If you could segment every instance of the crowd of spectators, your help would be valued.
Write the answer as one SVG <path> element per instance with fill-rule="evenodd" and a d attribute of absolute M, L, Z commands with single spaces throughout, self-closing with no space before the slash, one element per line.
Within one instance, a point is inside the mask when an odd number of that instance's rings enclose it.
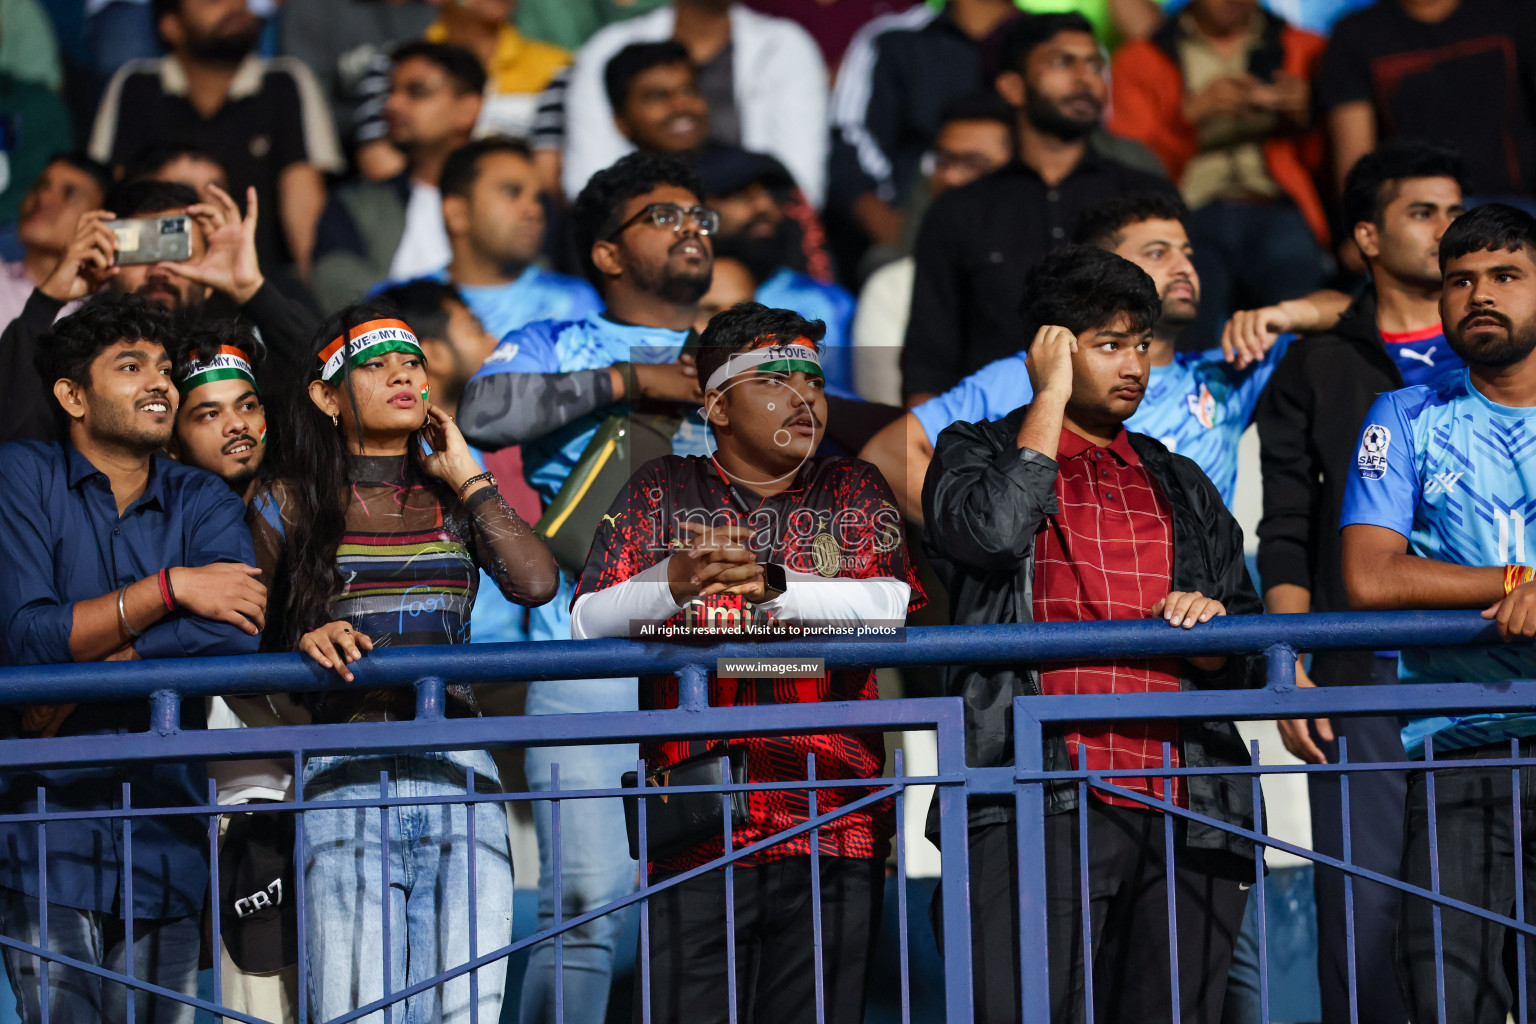
<path fill-rule="evenodd" d="M 1536 11 L 1530 0 L 624 0 L 0 0 L 0 375 L 11 389 L 0 432 L 0 665 L 299 651 L 345 681 L 377 647 L 632 636 L 640 629 L 924 622 L 1015 623 L 1154 617 L 1186 629 L 1228 614 L 1475 606 L 1508 637 L 1536 635 L 1536 590 L 1524 540 L 1536 503 L 1524 425 L 1536 403 Z M 202 956 L 218 956 L 229 1008 L 276 1022 L 341 1016 L 510 941 L 513 870 L 507 818 L 496 802 L 436 802 L 390 811 L 306 810 L 302 839 L 232 810 L 219 826 L 220 891 L 209 894 L 209 838 L 189 818 L 55 821 L 42 851 L 32 825 L 0 824 L 0 934 L 191 995 Z M 1254 819 L 1246 785 L 1202 774 L 1123 781 L 1124 794 L 1047 793 L 1051 1016 L 1166 1019 L 1255 1024 L 1251 846 L 1239 835 L 1182 824 L 1167 848 L 1159 800 L 1241 827 Z M 647 903 L 653 1019 L 863 1020 L 894 816 L 876 804 L 798 837 L 736 863 L 734 987 L 718 875 L 686 879 Z M 1517 999 L 1497 924 L 1450 913 L 1444 943 L 1470 953 L 1437 973 L 1440 919 L 1391 887 L 1316 874 L 1323 1021 L 1369 1021 L 1502 1020 Z M 378 798 L 465 796 L 502 787 L 504 763 L 476 750 L 273 762 L 41 771 L 0 776 L 0 812 L 102 810 L 199 804 L 212 777 L 221 803 Z M 1308 776 L 1317 850 L 1428 887 L 1434 814 L 1457 830 L 1432 884 L 1503 915 L 1516 905 L 1508 780 L 1474 770 L 1438 799 L 1419 772 L 1368 772 L 1353 793 L 1374 808 L 1343 835 L 1337 776 Z M 877 736 L 829 735 L 528 750 L 521 766 L 531 790 L 612 788 L 640 759 L 677 785 L 730 764 L 744 781 L 880 777 L 886 753 Z M 659 829 L 625 854 L 623 801 L 534 801 L 541 928 L 631 894 L 642 857 L 654 882 L 718 858 L 720 835 Z M 1254 685 L 1263 660 L 1238 656 L 949 670 L 942 686 L 965 701 L 970 764 L 1011 764 L 1011 697 Z M 981 799 L 969 811 L 977 1019 L 1019 1020 L 1018 878 L 1010 806 Z M 1536 732 L 1528 715 L 1280 722 L 1284 745 L 1303 761 L 1403 761 L 1433 751 L 1473 758 Z M 1232 722 L 1077 724 L 1047 741 L 1047 766 L 1141 769 L 1247 764 Z M 606 1017 L 621 918 L 608 913 L 532 949 L 516 1019 L 595 1024 Z M 188 1005 L 4 948 L 21 1020 L 190 1022 Z M 1529 649 L 1323 654 L 1297 661 L 1298 686 L 1532 678 Z M 411 720 L 414 696 L 359 688 L 186 704 L 185 729 Z M 677 707 L 678 679 L 665 675 L 527 685 L 527 716 Z M 816 678 L 708 679 L 712 705 L 877 699 L 874 672 L 835 670 Z M 0 738 L 82 736 L 147 728 L 142 704 L 0 708 Z M 397 1014 L 456 1023 L 502 1014 L 505 959 L 414 994 Z M 738 847 L 807 820 L 805 791 L 745 795 L 732 823 Z M 235 901 L 302 884 L 310 949 L 293 950 L 293 902 L 236 914 Z M 1085 978 L 1076 859 L 1079 833 L 1090 837 L 1094 950 Z M 1245 490 L 1264 499 L 1254 569 L 1231 511 Z M 453 685 L 448 717 L 489 715 L 474 687 Z M 1262 477 L 1239 473 L 1238 440 L 1257 427 Z M 228 902 L 217 938 L 201 926 L 208 899 Z M 823 813 L 861 791 L 821 791 Z M 1158 929 L 1176 888 L 1177 933 Z M 131 835 L 133 906 L 121 887 Z M 831 939 L 812 956 L 812 915 Z"/>

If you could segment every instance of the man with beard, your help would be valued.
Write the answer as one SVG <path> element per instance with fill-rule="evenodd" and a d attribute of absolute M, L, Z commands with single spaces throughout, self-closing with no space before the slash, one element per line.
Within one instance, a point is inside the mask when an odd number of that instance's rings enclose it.
<path fill-rule="evenodd" d="M 292 58 L 261 59 L 253 54 L 262 26 L 239 0 L 153 0 L 156 23 L 171 52 L 164 59 L 130 62 L 117 72 L 104 94 L 88 148 L 93 158 L 122 166 L 146 148 L 171 145 L 197 145 L 229 170 L 232 194 L 241 196 L 254 185 L 261 205 L 278 215 L 262 224 L 257 247 L 264 266 L 279 267 L 291 263 L 307 273 L 314 247 L 316 224 L 326 201 L 323 174 L 346 168 L 326 104 L 308 68 Z"/>
<path fill-rule="evenodd" d="M 942 392 L 993 360 L 1014 354 L 1024 333 L 1019 312 L 1026 272 L 1052 247 L 1064 241 L 1083 211 L 1121 193 L 1148 189 L 1174 191 L 1166 180 L 1133 169 L 1091 147 L 1088 136 L 1099 126 L 1106 96 L 1104 56 L 1087 20 L 1074 12 L 1024 17 L 1005 34 L 996 86 L 1015 112 L 1017 160 L 967 187 L 950 191 L 936 200 L 925 218 L 916 243 L 912 310 L 905 343 L 903 392 L 909 406 Z"/>
<path fill-rule="evenodd" d="M 1438 248 L 1444 286 L 1439 305 L 1447 340 L 1467 368 L 1379 397 L 1367 413 L 1345 494 L 1341 525 L 1343 583 L 1352 607 L 1359 609 L 1480 608 L 1510 646 L 1404 649 L 1398 678 L 1413 683 L 1501 682 L 1536 677 L 1536 586 L 1527 539 L 1536 495 L 1536 463 L 1528 456 L 1529 432 L 1536 402 L 1536 219 L 1510 206 L 1489 203 L 1462 216 L 1446 230 Z M 1530 856 L 1518 838 L 1536 826 L 1530 804 L 1513 820 L 1511 769 L 1470 767 L 1437 772 L 1431 786 L 1424 770 L 1408 774 L 1403 880 L 1505 917 L 1516 917 L 1518 858 Z M 1425 899 L 1403 897 L 1397 939 L 1398 969 L 1410 1021 L 1443 1019 L 1474 1024 L 1494 1024 L 1532 997 L 1531 981 L 1519 992 L 1512 945 L 1520 940 L 1499 923 L 1448 910 L 1439 913 Z M 1521 757 L 1531 757 L 1536 716 L 1524 711 L 1407 718 L 1400 735 L 1408 757 L 1443 762 L 1508 757 L 1517 739 Z M 1523 896 L 1527 903 L 1536 895 L 1536 880 L 1526 871 Z M 1519 789 L 1529 793 L 1533 768 L 1519 768 Z"/>
<path fill-rule="evenodd" d="M 27 442 L 0 447 L 0 550 L 6 584 L 0 591 L 0 661 L 10 666 L 255 653 L 266 601 L 240 499 L 218 478 L 163 457 L 178 407 L 171 374 L 172 317 L 139 296 L 102 296 L 55 325 L 38 358 L 38 373 L 51 383 L 56 406 L 68 423 L 66 443 Z M 124 973 L 130 954 L 134 976 L 187 997 L 196 994 L 202 913 L 209 880 L 206 826 L 196 819 L 144 817 L 132 825 L 135 872 L 132 904 L 121 908 L 122 846 L 115 823 L 101 817 L 53 823 L 47 835 L 47 893 L 40 893 L 36 828 L 21 823 L 0 827 L 0 842 L 9 852 L 0 869 L 0 928 L 7 935 L 103 969 Z M 49 811 L 103 811 L 121 805 L 121 783 L 131 784 L 134 807 L 183 807 L 204 802 L 207 792 L 204 768 L 195 763 L 11 773 L 0 784 L 0 807 L 6 815 L 37 813 L 39 787 L 47 786 Z M 86 1022 L 128 1020 L 128 989 L 54 962 L 44 992 L 39 959 L 8 949 L 4 963 L 24 1022 L 50 1019 Z M 20 723 L 21 735 L 98 735 L 143 731 L 149 724 L 143 701 L 28 707 Z M 160 1024 L 191 1024 L 192 1006 L 136 990 L 133 1019 Z M 202 725 L 202 705 L 194 700 L 182 705 L 183 728 Z M 125 914 L 133 918 L 131 954 L 125 939 Z M 47 936 L 41 932 L 45 896 Z"/>
<path fill-rule="evenodd" d="M 262 361 L 270 375 L 280 367 L 295 365 L 313 330 L 313 316 L 303 305 L 285 296 L 264 276 L 256 251 L 259 206 L 253 188 L 247 191 L 247 211 L 243 217 L 230 196 L 215 186 L 207 186 L 203 202 L 189 186 L 165 181 L 139 181 L 120 186 L 109 195 L 108 210 L 88 210 L 80 216 L 73 239 L 50 277 L 31 294 L 21 315 L 0 334 L 0 369 L 14 389 L 9 415 L 0 421 L 0 441 L 19 439 L 56 440 L 59 436 L 47 383 L 39 378 L 32 363 L 41 336 L 65 307 L 102 289 L 118 294 L 136 293 L 192 320 L 241 316 L 259 330 L 268 357 Z M 110 226 L 115 218 L 187 214 L 193 256 L 185 262 L 121 266 L 116 263 L 115 237 Z"/>
<path fill-rule="evenodd" d="M 406 156 L 406 170 L 384 181 L 359 181 L 343 187 L 332 196 L 319 225 L 311 287 L 322 308 L 333 309 L 358 300 L 381 281 L 401 281 L 438 271 L 453 256 L 444 224 L 440 180 L 449 156 L 469 141 L 482 108 L 487 75 L 476 56 L 459 46 L 415 41 L 399 47 L 393 54 L 389 88 L 383 111 L 389 141 Z"/>
<path fill-rule="evenodd" d="M 635 153 L 592 176 L 570 211 L 589 275 L 604 300 L 606 312 L 575 321 L 539 321 L 506 336 L 465 388 L 458 419 L 467 440 L 486 451 L 522 444 L 526 478 L 547 502 L 555 502 L 608 417 L 625 416 L 647 399 L 675 415 L 681 402 L 691 413 L 676 430 L 669 445 L 676 455 L 707 455 L 705 429 L 694 408 L 703 400 L 690 356 L 680 360 L 700 301 L 710 284 L 717 213 L 703 206 L 698 178 L 675 158 Z M 581 800 L 562 807 L 563 918 L 623 896 L 635 884 L 635 865 L 612 839 L 625 829 L 619 800 Z M 620 919 L 607 914 L 565 934 L 565 1020 L 593 1024 L 603 1021 Z M 528 751 L 526 770 L 533 790 L 549 789 L 552 764 L 560 764 L 560 787 L 608 788 L 636 762 L 637 747 L 630 744 L 605 747 L 539 748 Z M 637 680 L 627 678 L 529 684 L 527 714 L 636 710 Z M 548 942 L 534 948 L 525 977 L 520 1020 L 537 1024 L 554 1020 L 554 946 Z M 569 639 L 573 565 L 566 564 L 559 595 L 530 615 L 531 639 Z M 539 919 L 541 929 L 554 920 L 553 853 L 549 805 L 534 803 L 541 858 Z M 582 492 L 601 509 L 607 507 L 628 471 L 606 493 Z"/>
<path fill-rule="evenodd" d="M 1284 334 L 1271 352 L 1243 352 L 1229 361 L 1218 352 L 1176 353 L 1179 336 L 1194 318 L 1200 304 L 1200 281 L 1192 262 L 1192 249 L 1183 224 L 1188 213 L 1180 199 L 1162 192 L 1139 192 L 1117 197 L 1085 213 L 1074 234 L 1076 242 L 1105 249 L 1138 265 L 1154 280 L 1163 307 L 1150 343 L 1150 372 L 1144 397 L 1126 426 L 1157 438 L 1168 448 L 1190 458 L 1204 470 L 1229 505 L 1235 492 L 1240 437 L 1253 420 L 1253 410 L 1292 337 Z M 1027 368 L 1028 352 L 1024 350 L 987 365 L 941 395 L 912 408 L 905 416 L 882 429 L 860 454 L 880 467 L 894 486 L 908 516 L 915 520 L 921 511 L 921 491 L 939 434 L 953 422 L 997 420 L 1031 400 L 1033 389 Z"/>
<path fill-rule="evenodd" d="M 1422 142 L 1397 142 L 1362 157 L 1349 172 L 1341 205 L 1344 222 L 1371 273 L 1371 283 L 1332 329 L 1297 340 L 1283 358 L 1257 409 L 1264 501 L 1257 562 L 1267 608 L 1270 613 L 1337 612 L 1349 610 L 1341 569 L 1339 521 L 1361 426 L 1378 395 L 1464 368 L 1443 335 L 1439 252 L 1443 236 L 1462 212 L 1462 162 L 1454 152 Z M 1347 920 L 1344 875 L 1319 866 L 1314 875 L 1319 947 L 1318 970 L 1323 1024 L 1402 1024 L 1407 1018 L 1395 979 L 1393 952 L 1400 896 L 1397 890 L 1356 878 L 1353 887 L 1353 921 Z M 1406 776 L 1399 771 L 1367 771 L 1350 779 L 1352 800 L 1374 812 L 1352 817 L 1350 842 L 1354 863 L 1394 878 L 1401 872 Z M 1388 763 L 1404 761 L 1396 714 L 1278 722 L 1288 751 L 1308 763 L 1338 762 L 1337 737 L 1347 737 L 1350 761 Z M 1397 651 L 1325 651 L 1312 654 L 1310 671 L 1298 659 L 1297 685 L 1388 685 L 1398 679 Z M 1338 778 L 1330 772 L 1307 777 L 1314 847 L 1322 854 L 1344 856 L 1342 797 Z M 1351 1006 L 1351 975 L 1357 992 L 1373 994 Z"/>
<path fill-rule="evenodd" d="M 925 544 L 947 589 L 955 625 L 1155 618 L 1188 630 L 1224 614 L 1255 614 L 1262 609 L 1244 564 L 1241 531 L 1201 468 L 1147 436 L 1124 429 L 1147 389 L 1152 329 L 1164 306 L 1150 277 L 1134 264 L 1096 247 L 1068 246 L 1049 254 L 1029 275 L 1027 317 L 1036 326 L 1028 357 L 1034 400 L 999 421 L 956 424 L 942 433 L 924 494 Z M 974 798 L 969 807 L 970 914 L 977 1022 L 999 1024 L 1020 1021 L 1020 857 L 1042 864 L 1049 948 L 1023 951 L 1048 960 L 1050 1020 L 1062 1024 L 1083 1019 L 1087 986 L 1100 1021 L 1207 1024 L 1219 1022 L 1230 962 L 1254 876 L 1253 847 L 1247 840 L 1218 828 L 1199 835 L 1182 820 L 1165 822 L 1162 801 L 1233 827 L 1253 822 L 1250 789 L 1218 774 L 1196 774 L 1167 781 L 1154 776 L 1171 746 L 1174 767 L 1217 769 L 1249 765 L 1248 753 L 1231 721 L 1070 723 L 1046 737 L 1045 768 L 1144 773 L 1118 779 L 1117 786 L 1158 804 L 1097 788 L 1080 800 L 1076 782 L 1047 783 L 1044 851 L 1017 846 L 1012 798 Z M 968 765 L 993 768 L 1013 765 L 1012 703 L 1038 695 L 1172 692 L 1194 688 L 1230 689 L 1259 685 L 1262 657 L 1199 657 L 960 667 L 949 672 L 945 690 L 965 701 Z M 1079 853 L 1092 888 L 1079 893 Z"/>
<path fill-rule="evenodd" d="M 853 394 L 852 363 L 849 332 L 857 301 L 835 282 L 819 280 L 805 271 L 806 259 L 800 245 L 801 227 L 786 211 L 786 199 L 794 194 L 794 183 L 787 170 L 773 157 L 728 147 L 704 149 L 694 159 L 709 205 L 719 211 L 720 225 L 715 239 L 717 254 L 740 259 L 758 282 L 755 300 L 771 308 L 789 309 L 807 318 L 821 321 L 826 326 L 821 352 L 826 385 L 848 397 Z"/>

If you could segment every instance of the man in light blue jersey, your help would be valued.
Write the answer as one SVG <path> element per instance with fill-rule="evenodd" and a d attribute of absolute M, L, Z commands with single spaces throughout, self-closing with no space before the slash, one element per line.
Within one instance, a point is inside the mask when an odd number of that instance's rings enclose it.
<path fill-rule="evenodd" d="M 1341 520 L 1343 583 L 1352 607 L 1374 609 L 1473 607 L 1495 622 L 1509 645 L 1402 651 L 1399 678 L 1413 682 L 1495 682 L 1536 677 L 1536 588 L 1527 560 L 1528 522 L 1536 516 L 1536 310 L 1536 219 L 1511 207 L 1492 203 L 1462 216 L 1447 229 L 1438 248 L 1444 283 L 1439 307 L 1448 343 L 1467 369 L 1379 397 L 1367 414 L 1345 494 Z M 1438 838 L 1438 890 L 1447 896 L 1511 917 L 1516 905 L 1517 856 L 1527 863 L 1524 899 L 1536 898 L 1536 882 L 1517 836 L 1536 825 L 1528 798 L 1520 822 L 1513 821 L 1510 769 L 1465 769 L 1435 773 L 1436 836 L 1431 836 L 1425 772 L 1409 774 L 1403 879 L 1416 887 L 1431 888 L 1431 843 Z M 1492 1024 L 1504 1021 L 1517 1000 L 1528 1006 L 1536 985 L 1516 993 L 1510 935 L 1497 923 L 1446 910 L 1437 926 L 1429 902 L 1407 896 L 1402 903 L 1398 932 L 1398 964 L 1410 1019 Z M 1536 714 L 1517 712 L 1418 717 L 1405 722 L 1401 740 L 1410 757 L 1441 760 L 1509 756 L 1512 739 L 1530 757 Z M 1521 768 L 1520 789 L 1529 794 L 1534 770 Z"/>
<path fill-rule="evenodd" d="M 520 140 L 492 137 L 474 141 L 455 150 L 446 160 L 440 182 L 443 218 L 452 254 L 451 262 L 430 277 L 454 285 L 475 316 L 496 339 L 537 320 L 577 320 L 601 311 L 602 302 L 591 283 L 543 269 L 536 263 L 544 243 L 546 226 L 538 175 L 528 146 Z"/>
<path fill-rule="evenodd" d="M 705 429 L 696 408 L 703 400 L 691 359 L 682 357 L 699 300 L 710 287 L 716 214 L 703 206 L 697 176 L 675 158 L 636 152 L 594 175 L 572 206 L 579 247 L 606 306 L 604 312 L 572 320 L 540 320 L 506 336 L 466 387 L 458 420 L 471 444 L 490 450 L 521 444 L 526 477 L 546 502 L 553 502 L 608 416 L 627 416 L 641 399 L 690 409 L 671 445 L 677 455 L 705 455 Z M 625 846 L 623 809 L 618 800 L 566 802 L 562 810 L 562 915 L 568 918 L 631 892 L 638 871 Z M 601 1024 L 605 1016 L 619 916 L 605 915 L 566 933 L 564 941 L 564 1020 L 570 1024 Z M 561 789 L 613 788 L 637 760 L 636 744 L 603 747 L 533 748 L 527 752 L 526 771 L 533 789 L 549 789 L 552 765 L 559 764 Z M 529 684 L 527 714 L 636 710 L 639 681 L 631 678 Z M 520 1020 L 533 1024 L 555 1021 L 554 947 L 548 943 L 535 947 L 525 976 Z M 559 595 L 530 619 L 531 639 L 569 639 L 573 581 L 568 570 Z M 540 928 L 553 922 L 553 854 L 549 805 L 534 804 L 540 852 Z M 612 495 L 598 498 L 605 509 Z"/>
<path fill-rule="evenodd" d="M 1293 334 L 1229 352 L 1175 353 L 1178 333 L 1194 319 L 1199 303 L 1199 279 L 1190 260 L 1191 249 L 1183 222 L 1186 212 L 1180 199 L 1158 192 L 1139 192 L 1117 197 L 1087 212 L 1077 228 L 1075 240 L 1109 250 L 1137 264 L 1153 278 L 1163 303 L 1162 317 L 1154 329 L 1151 375 L 1145 396 L 1126 429 L 1153 436 L 1171 450 L 1189 457 L 1205 471 L 1229 505 L 1236 486 L 1238 440 L 1251 421 L 1258 397 Z M 920 405 L 873 437 L 860 456 L 882 468 L 911 520 L 920 521 L 922 485 L 938 434 L 951 423 L 997 420 L 1030 401 L 1033 393 L 1026 368 L 1026 351 L 990 363 L 950 390 Z"/>

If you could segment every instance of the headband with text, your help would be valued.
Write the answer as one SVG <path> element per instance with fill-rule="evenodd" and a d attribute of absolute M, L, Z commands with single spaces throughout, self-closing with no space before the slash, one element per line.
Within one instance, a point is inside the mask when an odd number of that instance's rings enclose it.
<path fill-rule="evenodd" d="M 748 351 L 731 355 L 726 362 L 712 373 L 704 387 L 705 391 L 717 389 L 733 376 L 751 370 L 789 374 L 798 371 L 817 377 L 824 376 L 815 346 L 809 339 L 802 337 L 789 344 L 769 342 Z"/>
<path fill-rule="evenodd" d="M 336 338 L 320 352 L 318 358 L 322 365 L 321 378 L 325 383 L 334 385 L 342 375 L 344 360 L 355 366 L 390 351 L 413 354 L 425 360 L 424 354 L 415 335 L 406 323 L 396 319 L 380 319 L 366 322 L 351 329 L 346 336 Z"/>
<path fill-rule="evenodd" d="M 243 379 L 255 387 L 256 382 L 249 358 L 241 349 L 231 346 L 221 346 L 215 355 L 205 362 L 194 360 L 176 380 L 179 391 L 184 395 L 205 384 L 223 380 Z"/>

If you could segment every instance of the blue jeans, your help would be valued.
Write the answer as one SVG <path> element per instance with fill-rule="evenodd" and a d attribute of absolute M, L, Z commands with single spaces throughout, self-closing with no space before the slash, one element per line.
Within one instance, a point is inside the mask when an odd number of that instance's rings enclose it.
<path fill-rule="evenodd" d="M 475 957 L 510 944 L 513 883 L 505 811 L 499 802 L 475 805 L 474 881 L 471 887 L 466 805 L 449 803 L 390 807 L 387 850 L 382 843 L 378 807 L 306 811 L 303 818 L 307 941 L 311 1010 L 316 1019 L 328 1020 L 383 997 L 385 942 L 381 900 L 383 857 L 388 857 L 389 884 L 388 951 L 391 992 L 467 963 L 471 957 L 469 915 L 471 898 L 477 915 Z M 389 772 L 389 797 L 435 796 L 466 793 L 466 770 L 441 754 L 311 758 L 304 767 L 305 796 L 310 800 L 379 799 L 381 772 Z M 471 1021 L 469 975 L 463 974 L 396 1005 L 390 1016 L 394 1024 L 466 1024 Z M 506 969 L 505 958 L 478 970 L 478 1024 L 495 1024 L 499 1020 Z M 475 769 L 478 791 L 499 789 L 497 769 L 488 753 L 477 751 L 453 755 Z M 360 1020 L 378 1024 L 385 1018 L 378 1011 Z"/>
<path fill-rule="evenodd" d="M 561 802 L 561 855 L 562 917 L 568 918 L 627 895 L 634 890 L 639 866 L 628 856 L 621 800 L 573 800 Z M 622 920 L 612 913 L 565 933 L 563 942 L 564 1014 L 565 1024 L 602 1024 L 605 1018 L 616 942 Z M 533 791 L 549 791 L 551 765 L 559 764 L 561 789 L 616 788 L 623 773 L 634 770 L 639 752 L 635 743 L 604 746 L 530 748 L 526 755 L 526 773 Z M 639 682 L 633 678 L 596 680 L 535 682 L 528 685 L 527 715 L 637 710 Z M 544 1024 L 555 1021 L 554 943 L 545 942 L 532 950 L 524 980 L 520 1019 L 523 1024 Z M 538 926 L 543 929 L 554 921 L 553 858 L 550 804 L 537 800 L 534 811 L 540 858 Z"/>
<path fill-rule="evenodd" d="M 42 942 L 38 899 L 10 889 L 0 889 L 0 931 L 8 937 L 119 973 L 128 973 L 124 922 L 119 915 L 49 904 L 47 943 Z M 196 996 L 201 933 L 200 913 L 172 919 L 138 919 L 134 920 L 133 976 L 187 995 Z M 49 1020 L 82 1024 L 126 1021 L 127 987 L 52 962 L 49 966 Z M 22 1024 L 36 1024 L 42 1020 L 40 962 L 37 958 L 6 947 L 4 960 Z M 137 991 L 134 998 L 134 1020 L 140 1024 L 191 1024 L 196 1013 L 190 1005 Z"/>

